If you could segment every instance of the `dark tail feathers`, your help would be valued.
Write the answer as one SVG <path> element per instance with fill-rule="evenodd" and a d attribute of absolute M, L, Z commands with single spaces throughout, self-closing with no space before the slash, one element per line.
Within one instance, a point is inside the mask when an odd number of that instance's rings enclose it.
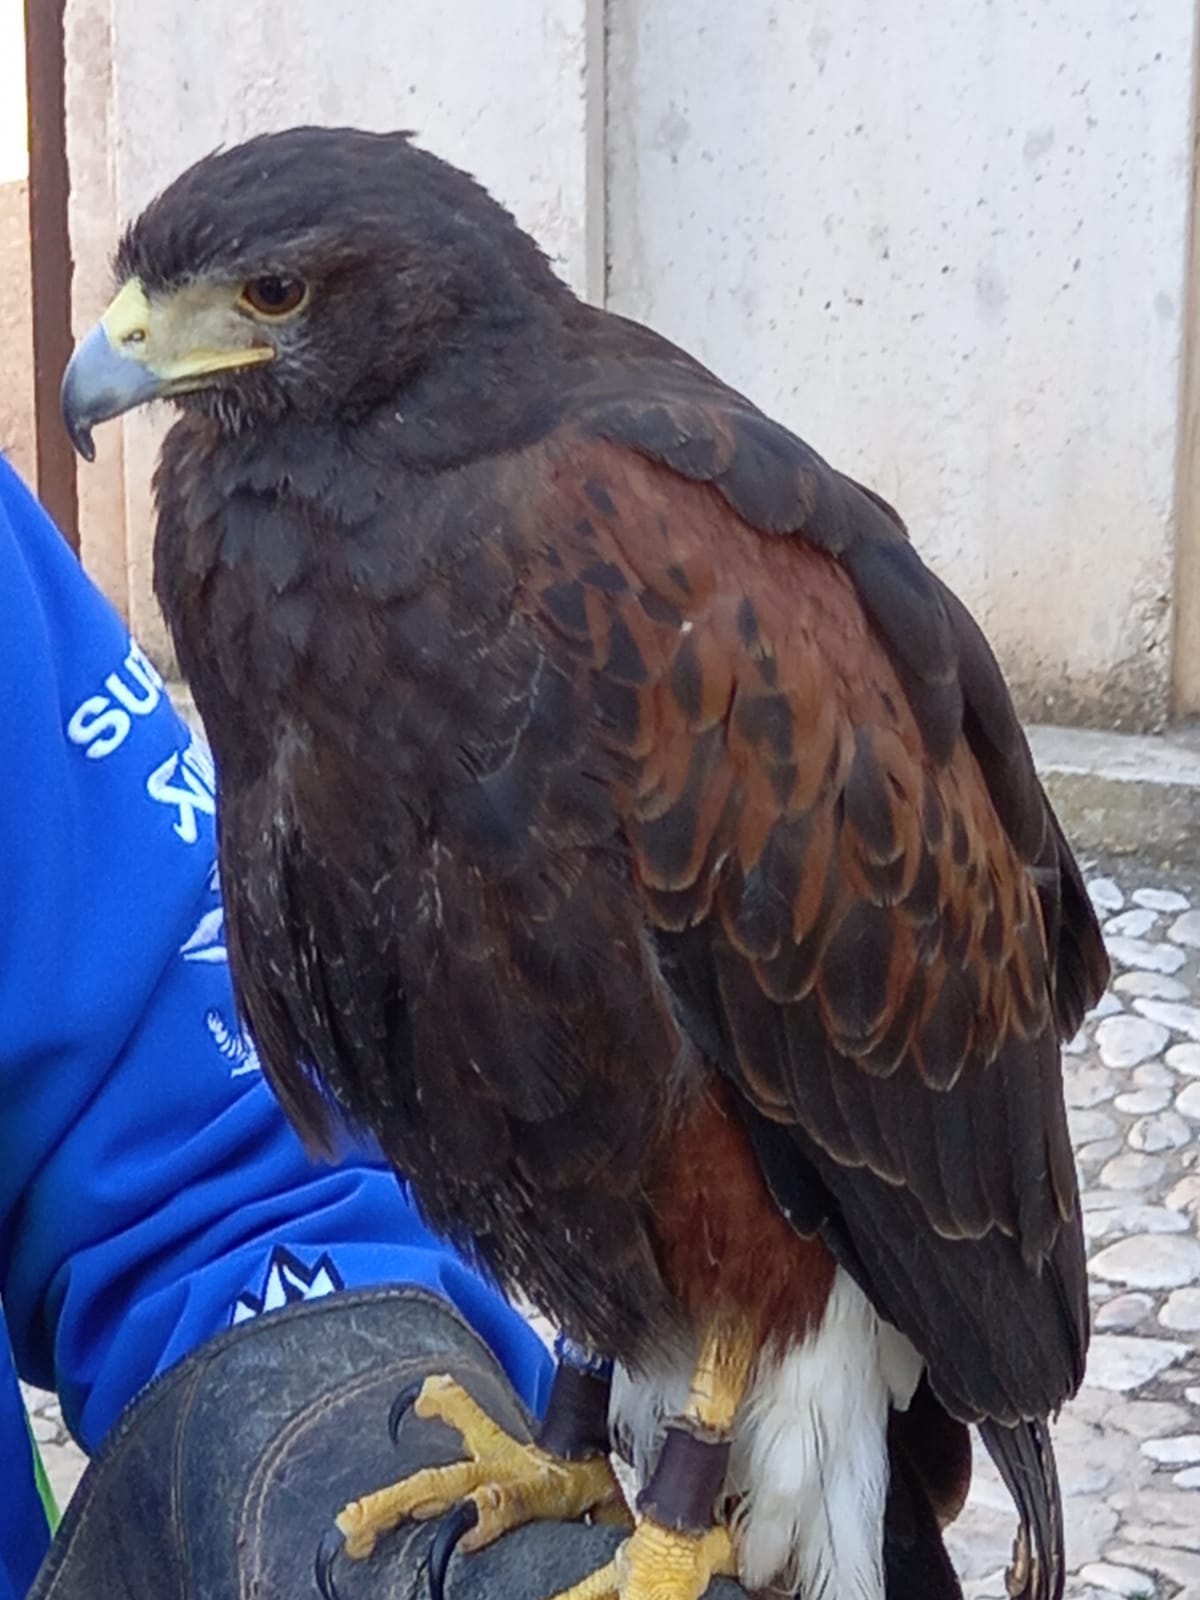
<path fill-rule="evenodd" d="M 1062 1503 L 1052 1443 L 1044 1421 L 1023 1422 L 1011 1428 L 989 1420 L 980 1423 L 980 1433 L 1016 1505 L 1021 1520 L 1006 1581 L 1011 1600 L 1061 1600 L 1064 1587 L 1064 1561 Z"/>

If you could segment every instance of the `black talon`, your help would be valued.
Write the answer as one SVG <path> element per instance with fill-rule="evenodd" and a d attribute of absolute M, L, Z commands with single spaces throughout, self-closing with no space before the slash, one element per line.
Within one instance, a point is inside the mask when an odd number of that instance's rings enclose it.
<path fill-rule="evenodd" d="M 334 1529 L 328 1529 L 323 1534 L 318 1544 L 314 1561 L 314 1577 L 318 1589 L 325 1600 L 340 1600 L 333 1576 L 334 1563 L 343 1546 L 341 1535 Z"/>
<path fill-rule="evenodd" d="M 479 1511 L 474 1501 L 468 1500 L 460 1503 L 444 1517 L 431 1544 L 428 1559 L 428 1583 L 431 1600 L 445 1600 L 444 1589 L 445 1577 L 450 1560 L 461 1539 L 478 1523 Z"/>
<path fill-rule="evenodd" d="M 400 1427 L 406 1415 L 415 1403 L 423 1386 L 424 1380 L 420 1379 L 403 1389 L 397 1396 L 390 1408 L 388 1418 L 388 1432 L 393 1445 L 397 1445 Z"/>

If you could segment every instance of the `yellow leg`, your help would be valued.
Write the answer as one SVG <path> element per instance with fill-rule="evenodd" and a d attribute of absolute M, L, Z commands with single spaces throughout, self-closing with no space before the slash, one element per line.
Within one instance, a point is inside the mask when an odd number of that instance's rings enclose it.
<path fill-rule="evenodd" d="M 757 1342 L 745 1333 L 732 1333 L 723 1329 L 715 1329 L 705 1338 L 693 1377 L 683 1415 L 685 1422 L 719 1437 L 728 1437 L 745 1391 L 751 1368 L 757 1352 Z"/>
<path fill-rule="evenodd" d="M 477 1523 L 461 1540 L 462 1551 L 479 1550 L 502 1533 L 532 1520 L 574 1520 L 591 1511 L 611 1521 L 625 1504 L 608 1459 L 601 1456 L 578 1462 L 563 1461 L 532 1444 L 522 1444 L 503 1431 L 456 1381 L 446 1375 L 426 1379 L 413 1409 L 420 1418 L 439 1418 L 461 1434 L 469 1459 L 443 1467 L 423 1469 L 402 1481 L 348 1504 L 335 1519 L 349 1557 L 359 1559 L 370 1555 L 378 1538 L 405 1520 L 435 1518 L 466 1499 L 474 1502 L 478 1513 Z"/>
<path fill-rule="evenodd" d="M 700 1600 L 715 1575 L 737 1576 L 736 1552 L 728 1528 L 718 1525 L 699 1532 L 667 1526 L 645 1514 L 609 1564 L 559 1595 L 553 1600 Z M 757 1351 L 757 1343 L 747 1332 L 737 1333 L 715 1328 L 704 1341 L 680 1424 L 689 1433 L 717 1447 L 729 1438 Z M 670 1448 L 670 1433 L 663 1452 Z"/>

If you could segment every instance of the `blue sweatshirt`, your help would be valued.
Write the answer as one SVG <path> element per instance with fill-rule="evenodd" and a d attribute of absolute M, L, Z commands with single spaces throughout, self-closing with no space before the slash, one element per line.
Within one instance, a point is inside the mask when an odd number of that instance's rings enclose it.
<path fill-rule="evenodd" d="M 442 1291 L 487 1339 L 525 1399 L 537 1405 L 549 1371 L 540 1343 L 517 1314 L 426 1228 L 391 1173 L 362 1155 L 333 1168 L 312 1166 L 269 1092 L 233 1008 L 215 869 L 213 772 L 207 750 L 172 710 L 159 676 L 7 463 L 0 458 L 0 1293 L 0 1600 L 21 1600 L 48 1544 L 16 1376 L 59 1393 L 68 1427 L 91 1451 L 145 1383 L 215 1333 L 260 1311 L 345 1286 L 408 1282 Z"/>

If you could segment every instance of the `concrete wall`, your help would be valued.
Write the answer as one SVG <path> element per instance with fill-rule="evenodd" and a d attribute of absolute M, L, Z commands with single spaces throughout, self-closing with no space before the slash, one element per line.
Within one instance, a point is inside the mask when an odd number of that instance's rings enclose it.
<path fill-rule="evenodd" d="M 0 447 L 30 484 L 35 481 L 36 463 L 32 377 L 32 345 L 27 178 L 28 169 L 22 0 L 0 0 L 0 375 Z"/>
<path fill-rule="evenodd" d="M 906 0 L 886 7 L 875 0 L 612 0 L 610 64 L 609 304 L 658 325 L 900 507 L 921 550 L 977 613 L 1032 714 L 1134 727 L 1163 714 L 1168 696 L 1180 375 L 1186 336 L 1194 7 L 1190 0 L 1121 5 L 1094 0 Z"/>
<path fill-rule="evenodd" d="M 36 449 L 34 422 L 32 329 L 31 322 L 29 237 L 27 186 L 25 181 L 0 183 L 0 375 L 0 448 L 31 486 L 36 482 Z"/>
<path fill-rule="evenodd" d="M 0 0 L 0 185 L 22 180 L 27 176 L 27 125 L 24 70 L 24 0 Z"/>
<path fill-rule="evenodd" d="M 68 109 L 78 326 L 101 308 L 116 227 L 182 166 L 220 141 L 307 118 L 415 128 L 432 147 L 478 172 L 538 235 L 576 287 L 661 327 L 900 506 L 920 547 L 979 614 L 1030 714 L 1145 728 L 1167 714 L 1172 674 L 1172 580 L 1191 523 L 1177 540 L 1181 394 L 1187 344 L 1195 0 L 1011 0 L 899 0 L 465 0 L 418 0 L 394 8 L 369 0 L 291 0 L 285 27 L 266 0 L 68 0 Z M 80 474 L 84 554 L 154 646 L 159 640 L 147 598 L 148 502 L 156 426 L 141 417 L 100 434 L 102 465 Z"/>

